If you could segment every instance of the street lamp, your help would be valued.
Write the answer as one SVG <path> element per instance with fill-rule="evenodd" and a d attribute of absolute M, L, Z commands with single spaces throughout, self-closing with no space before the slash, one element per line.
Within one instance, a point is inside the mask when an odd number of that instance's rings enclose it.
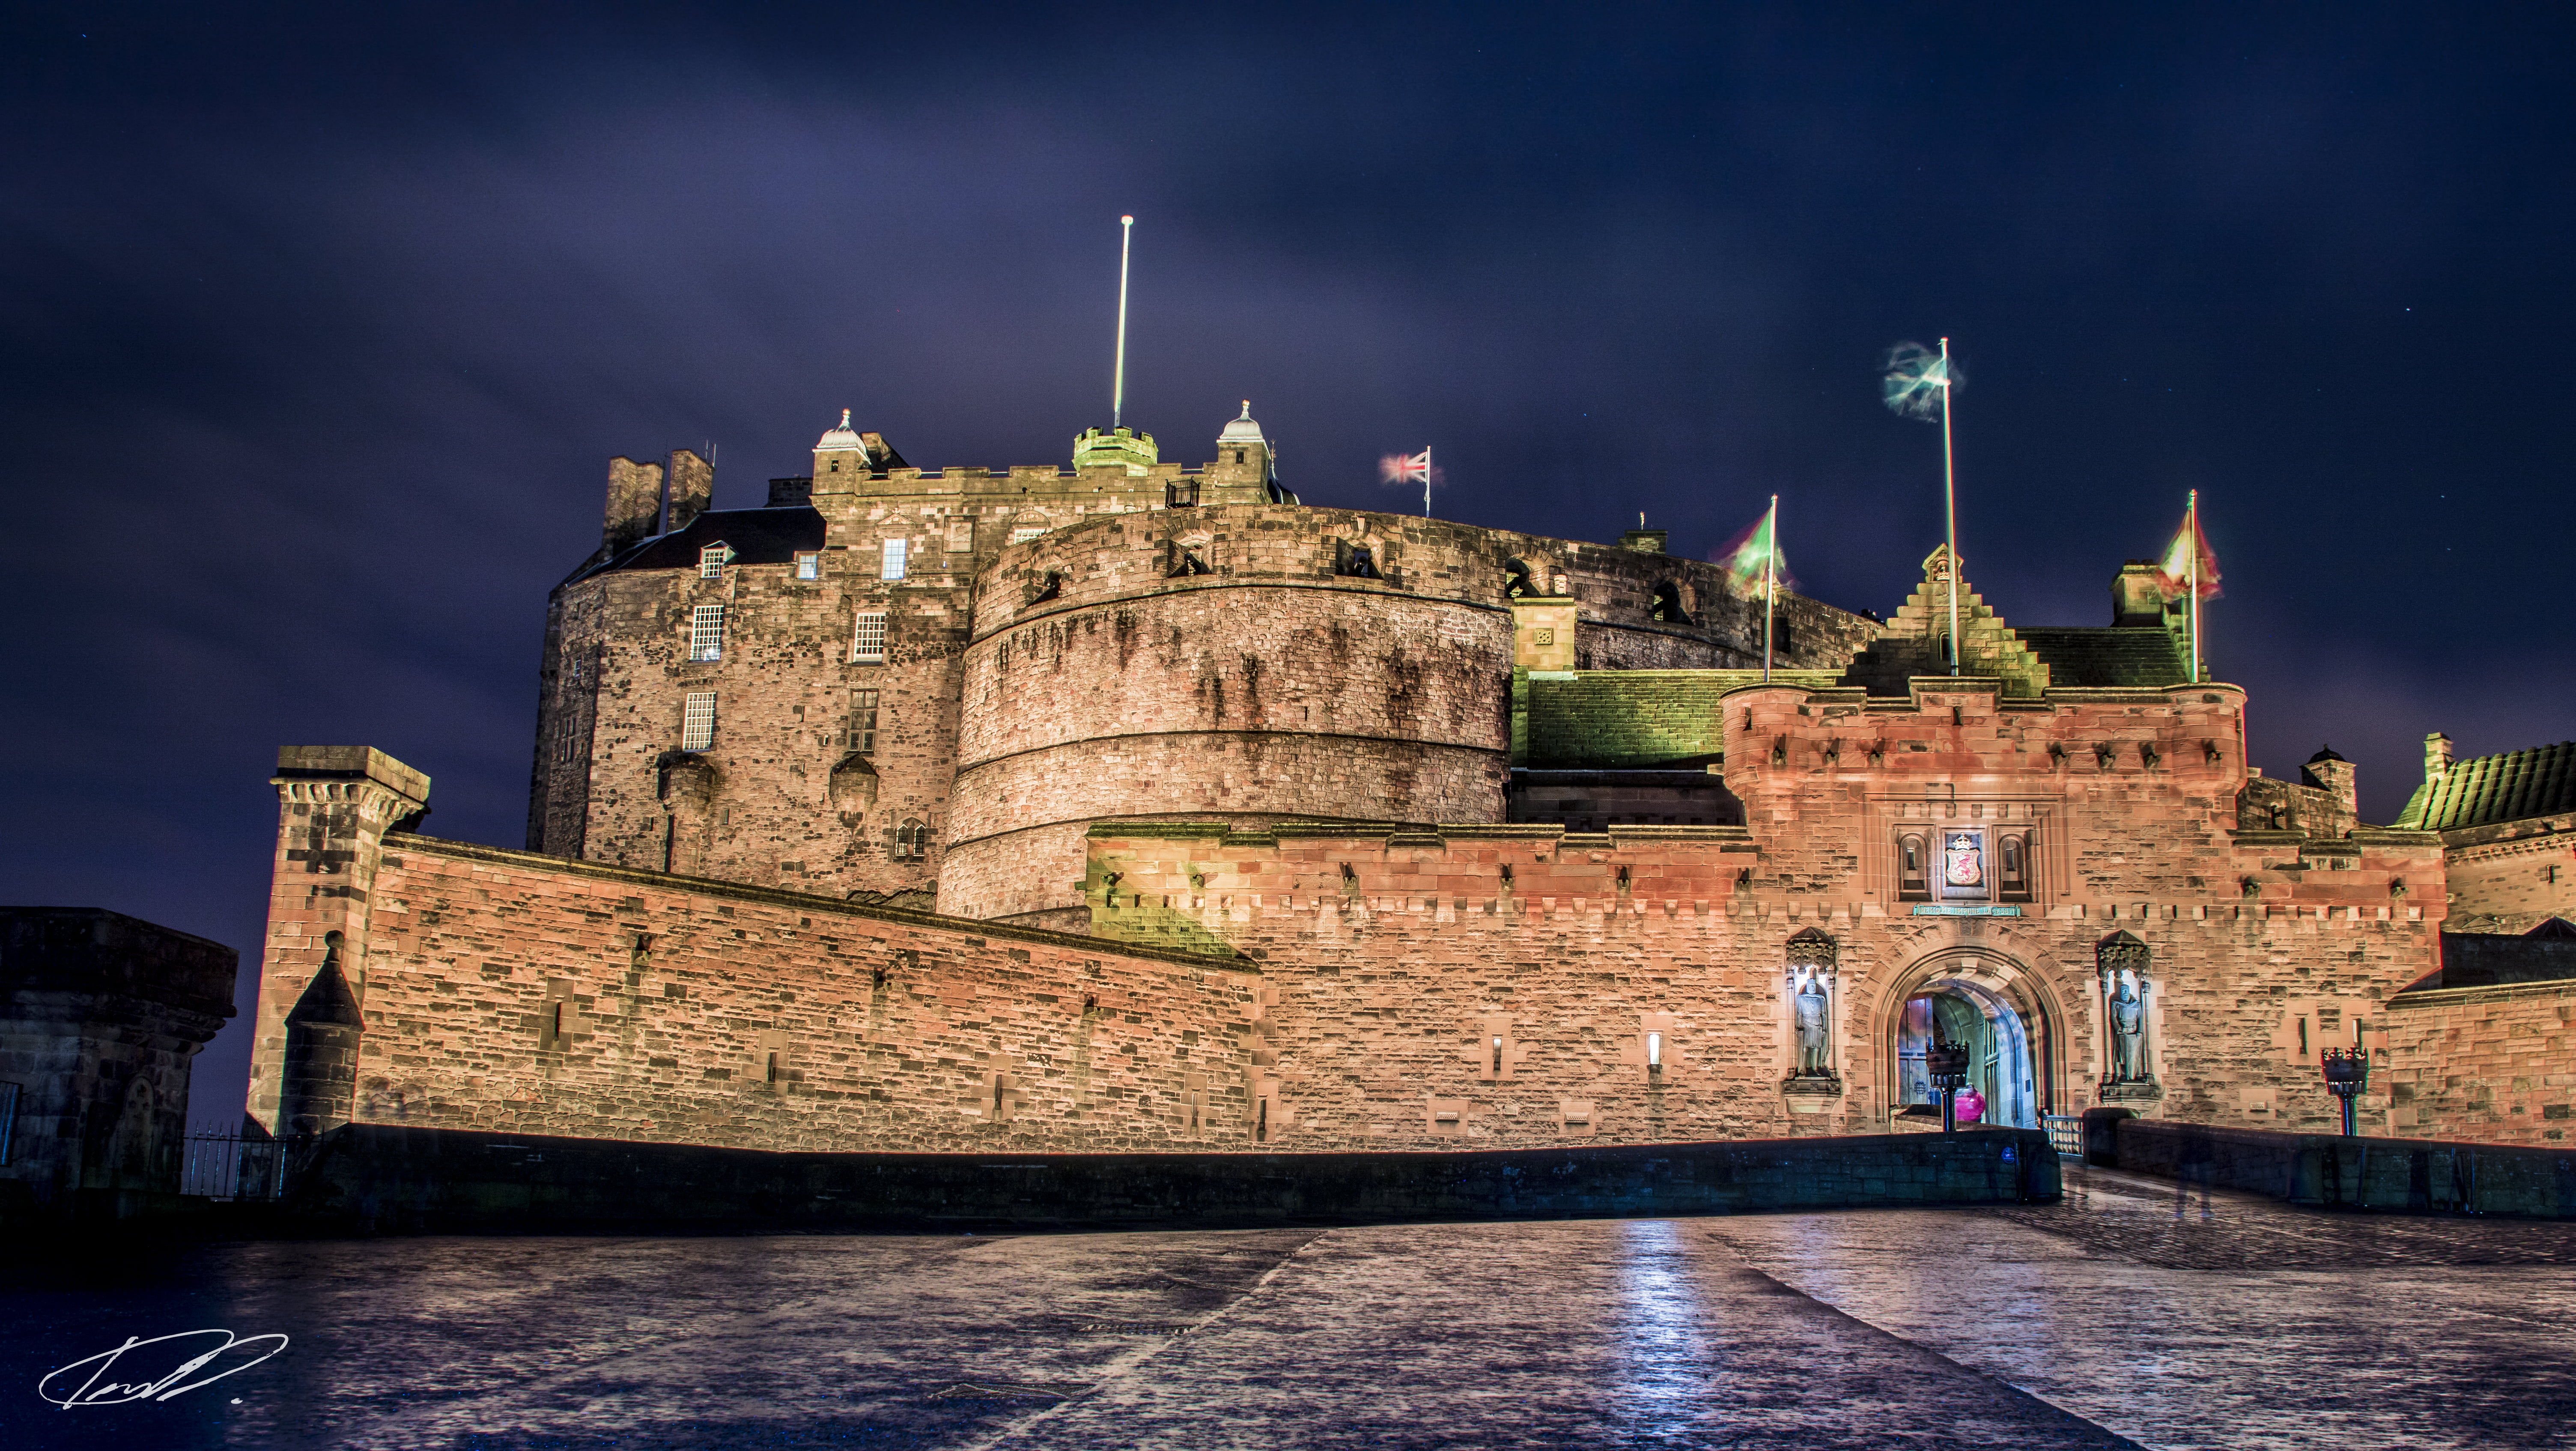
<path fill-rule="evenodd" d="M 1943 1130 L 1945 1134 L 1955 1133 L 1955 1095 L 1967 1081 L 1970 1050 L 1967 1044 L 1936 1040 L 1926 1051 L 1926 1065 L 1931 1083 L 1941 1091 Z"/>
<path fill-rule="evenodd" d="M 2341 1101 L 2343 1135 L 2355 1136 L 2355 1098 L 2366 1088 L 2368 1061 L 2364 1048 L 2356 1047 L 2348 1050 L 2326 1049 L 2321 1053 L 2321 1068 L 2328 1090 Z"/>

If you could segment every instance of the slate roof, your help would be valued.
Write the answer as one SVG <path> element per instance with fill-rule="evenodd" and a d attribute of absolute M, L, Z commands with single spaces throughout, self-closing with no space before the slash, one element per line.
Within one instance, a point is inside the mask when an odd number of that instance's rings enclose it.
<path fill-rule="evenodd" d="M 2052 687 L 2159 687 L 2187 682 L 2189 673 L 2183 649 L 2170 633 L 2158 627 L 2061 627 L 2019 626 L 2014 632 L 2050 670 L 2049 682 Z"/>
<path fill-rule="evenodd" d="M 2445 988 L 2492 986 L 2576 979 L 2576 932 L 2569 932 L 2563 919 L 2551 918 L 2532 931 L 2521 935 L 2440 933 L 2441 969 L 2438 986 Z"/>
<path fill-rule="evenodd" d="M 2398 828 L 2442 831 L 2576 811 L 2576 742 L 2561 743 L 2457 761 L 2438 778 L 2420 786 L 2395 824 Z"/>
<path fill-rule="evenodd" d="M 735 564 L 788 564 L 796 553 L 823 549 L 827 524 L 819 511 L 808 505 L 784 507 L 704 512 L 683 529 L 644 540 L 616 558 L 575 572 L 574 580 L 603 572 L 649 569 L 697 568 L 701 549 L 721 541 L 734 550 Z"/>

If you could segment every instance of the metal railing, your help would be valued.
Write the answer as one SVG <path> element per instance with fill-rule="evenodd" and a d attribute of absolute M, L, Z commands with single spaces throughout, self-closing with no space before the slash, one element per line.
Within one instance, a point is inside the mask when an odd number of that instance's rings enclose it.
<path fill-rule="evenodd" d="M 187 1134 L 180 1193 L 225 1201 L 261 1201 L 277 1199 L 282 1193 L 285 1164 L 284 1146 L 276 1141 L 237 1133 L 196 1131 Z"/>
<path fill-rule="evenodd" d="M 2052 1148 L 2062 1156 L 2081 1157 L 2084 1151 L 2081 1116 L 2072 1115 L 2042 1115 L 2042 1124 Z"/>

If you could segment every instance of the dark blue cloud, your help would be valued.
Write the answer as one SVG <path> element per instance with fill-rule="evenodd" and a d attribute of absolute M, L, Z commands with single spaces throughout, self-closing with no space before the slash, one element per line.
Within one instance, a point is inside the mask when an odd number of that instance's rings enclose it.
<path fill-rule="evenodd" d="M 846 405 L 923 465 L 1045 462 L 1105 415 L 1118 214 L 1139 218 L 1129 415 L 1192 459 L 1248 396 L 1309 500 L 1386 508 L 1378 456 L 1435 444 L 1450 517 L 1604 539 L 1644 510 L 1691 553 L 1719 544 L 1782 493 L 1785 545 L 1812 593 L 1855 608 L 1893 609 L 1939 532 L 1937 433 L 1878 406 L 1874 365 L 1899 338 L 1952 335 L 1971 379 L 1958 404 L 1963 544 L 1972 580 L 2014 621 L 2097 623 L 2119 560 L 2158 552 L 2196 486 L 2229 581 L 2209 620 L 2216 671 L 2251 687 L 2258 762 L 2286 774 L 2325 740 L 2360 763 L 2367 814 L 2393 815 L 2434 727 L 2476 753 L 2576 735 L 2571 615 L 2560 600 L 2575 427 L 2558 394 L 2573 214 L 2569 26 L 2554 12 L 1465 7 L 1331 11 L 264 7 L 256 10 L 68 6 L 15 13 L 0 41 L 0 397 L 17 519 L 5 858 L 12 899 L 107 905 L 256 950 L 274 809 L 264 776 L 280 741 L 369 741 L 437 776 L 435 830 L 503 844 L 519 840 L 543 593 L 594 541 L 603 460 L 714 442 L 721 502 L 748 503 Z"/>

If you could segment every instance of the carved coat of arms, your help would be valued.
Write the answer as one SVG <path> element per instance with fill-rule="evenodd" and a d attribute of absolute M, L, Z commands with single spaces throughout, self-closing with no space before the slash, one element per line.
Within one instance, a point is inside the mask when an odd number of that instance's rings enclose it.
<path fill-rule="evenodd" d="M 1956 832 L 1945 835 L 1944 854 L 1944 878 L 1953 887 L 1976 887 L 1984 884 L 1983 842 L 1980 834 L 1973 832 Z"/>

